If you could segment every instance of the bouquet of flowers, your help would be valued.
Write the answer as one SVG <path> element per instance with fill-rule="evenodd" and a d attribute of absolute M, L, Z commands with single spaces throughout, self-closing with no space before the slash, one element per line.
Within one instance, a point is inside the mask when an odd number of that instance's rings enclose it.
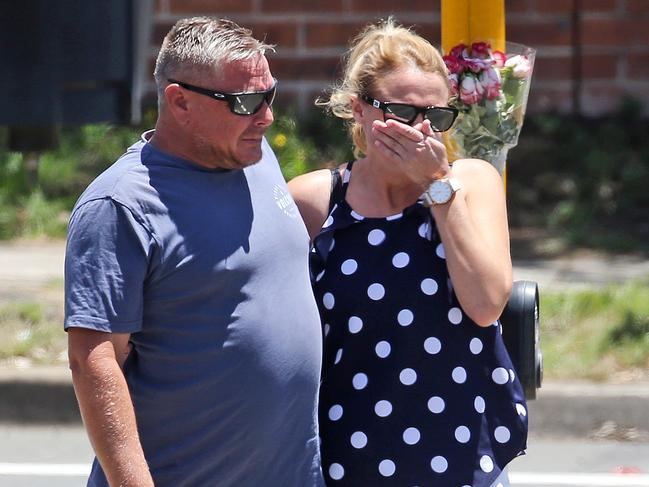
<path fill-rule="evenodd" d="M 459 110 L 458 119 L 447 134 L 446 143 L 450 161 L 464 157 L 485 159 L 490 162 L 503 174 L 508 149 L 516 145 L 522 126 L 529 90 L 535 54 L 535 50 L 518 44 L 507 43 L 507 53 L 491 50 L 489 43 L 478 42 L 468 46 L 462 44 L 455 46 L 444 58 L 450 74 L 451 92 L 450 104 Z"/>

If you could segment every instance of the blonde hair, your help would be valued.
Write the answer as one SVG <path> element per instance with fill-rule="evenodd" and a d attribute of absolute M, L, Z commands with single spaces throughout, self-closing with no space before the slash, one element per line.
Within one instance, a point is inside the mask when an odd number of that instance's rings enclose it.
<path fill-rule="evenodd" d="M 166 35 L 157 57 L 154 75 L 157 87 L 159 105 L 164 99 L 163 94 L 170 78 L 179 78 L 187 82 L 198 82 L 206 76 L 214 75 L 223 64 L 252 58 L 258 55 L 264 55 L 266 50 L 273 50 L 274 46 L 253 38 L 251 30 L 241 27 L 231 20 L 206 17 L 194 17 L 179 20 Z"/>
<path fill-rule="evenodd" d="M 347 121 L 348 129 L 354 145 L 354 155 L 359 158 L 367 149 L 363 127 L 354 120 L 352 109 L 352 99 L 362 94 L 371 94 L 382 77 L 403 67 L 414 67 L 424 72 L 440 74 L 448 86 L 448 73 L 441 55 L 429 42 L 409 29 L 398 25 L 391 16 L 386 20 L 366 26 L 353 40 L 345 57 L 343 77 L 332 89 L 328 98 L 316 100 L 316 104 L 324 107 L 335 116 Z"/>

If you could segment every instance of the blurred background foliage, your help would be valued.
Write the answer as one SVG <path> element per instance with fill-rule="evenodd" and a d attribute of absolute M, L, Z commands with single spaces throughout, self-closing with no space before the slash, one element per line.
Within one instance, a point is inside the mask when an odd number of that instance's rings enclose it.
<path fill-rule="evenodd" d="M 556 115 L 531 116 L 527 118 L 518 146 L 509 152 L 507 185 L 510 225 L 513 229 L 530 228 L 541 230 L 534 239 L 554 239 L 553 252 L 562 252 L 579 246 L 614 251 L 649 251 L 649 120 L 642 117 L 640 105 L 629 99 L 614 115 L 601 119 L 587 119 Z M 123 127 L 98 124 L 60 130 L 58 148 L 37 155 L 3 151 L 5 135 L 0 129 L 0 239 L 41 236 L 60 237 L 65 236 L 68 214 L 78 196 L 92 179 L 109 165 L 155 121 L 154 111 L 147 114 L 141 127 Z M 267 138 L 275 150 L 287 180 L 311 169 L 342 163 L 352 158 L 351 147 L 343 123 L 314 108 L 310 113 L 297 117 L 293 112 L 276 112 L 276 120 L 267 133 Z"/>

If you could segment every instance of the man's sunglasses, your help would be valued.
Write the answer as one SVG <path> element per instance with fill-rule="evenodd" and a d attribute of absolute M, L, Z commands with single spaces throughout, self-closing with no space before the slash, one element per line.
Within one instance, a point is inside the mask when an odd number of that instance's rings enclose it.
<path fill-rule="evenodd" d="M 383 111 L 384 115 L 390 118 L 409 125 L 413 123 L 419 114 L 423 114 L 424 118 L 430 121 L 432 131 L 443 132 L 451 128 L 458 114 L 458 109 L 451 107 L 437 107 L 433 106 L 425 107 L 419 107 L 412 105 L 400 103 L 382 102 L 366 95 L 362 95 L 363 100 L 374 107 Z"/>
<path fill-rule="evenodd" d="M 256 92 L 224 93 L 200 87 L 172 79 L 168 79 L 168 82 L 177 84 L 183 88 L 197 93 L 202 94 L 219 101 L 227 101 L 231 112 L 237 115 L 247 116 L 255 114 L 259 112 L 265 101 L 270 108 L 275 98 L 277 84 L 277 80 L 273 78 L 273 86 L 268 90 Z"/>

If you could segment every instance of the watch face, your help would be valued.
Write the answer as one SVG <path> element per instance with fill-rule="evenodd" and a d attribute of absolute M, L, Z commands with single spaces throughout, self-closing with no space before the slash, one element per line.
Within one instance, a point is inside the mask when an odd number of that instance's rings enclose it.
<path fill-rule="evenodd" d="M 445 203 L 450 200 L 453 193 L 451 186 L 448 182 L 442 181 L 436 181 L 429 187 L 429 194 L 432 201 L 436 204 L 441 204 Z"/>

